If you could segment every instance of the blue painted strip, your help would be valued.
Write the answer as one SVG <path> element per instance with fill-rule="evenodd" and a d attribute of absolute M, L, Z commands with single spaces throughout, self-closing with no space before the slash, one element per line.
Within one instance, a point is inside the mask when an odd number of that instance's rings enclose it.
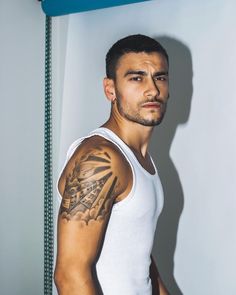
<path fill-rule="evenodd" d="M 86 11 L 98 9 L 111 7 L 123 5 L 140 2 L 148 1 L 150 0 L 42 0 L 41 4 L 43 10 L 46 15 L 51 16 L 58 16 L 72 13 L 76 13 Z"/>

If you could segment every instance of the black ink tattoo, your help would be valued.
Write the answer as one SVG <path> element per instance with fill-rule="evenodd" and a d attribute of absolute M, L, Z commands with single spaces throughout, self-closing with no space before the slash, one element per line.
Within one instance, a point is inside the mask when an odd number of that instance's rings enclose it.
<path fill-rule="evenodd" d="M 63 198 L 60 210 L 61 217 L 70 220 L 72 219 L 81 220 L 88 224 L 90 220 L 103 220 L 108 213 L 113 201 L 118 178 L 114 174 L 111 168 L 111 157 L 107 152 L 103 152 L 100 148 L 95 151 L 89 151 L 81 158 L 79 163 L 76 162 L 72 173 L 67 176 Z"/>

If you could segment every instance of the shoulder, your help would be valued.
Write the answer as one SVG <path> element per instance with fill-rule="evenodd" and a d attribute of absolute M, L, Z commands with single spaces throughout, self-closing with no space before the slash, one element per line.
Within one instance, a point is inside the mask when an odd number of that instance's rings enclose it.
<path fill-rule="evenodd" d="M 112 179 L 112 182 L 115 187 L 115 192 L 114 197 L 115 197 L 124 192 L 128 186 L 132 176 L 131 168 L 128 162 L 123 154 L 116 145 L 109 141 L 99 136 L 93 136 L 89 138 L 84 140 L 76 150 L 73 155 L 68 162 L 62 174 L 61 178 L 59 182 L 59 188 L 61 195 L 64 190 L 66 184 L 66 180 L 73 178 L 72 175 L 81 181 L 85 180 L 98 181 L 106 181 L 110 182 Z"/>

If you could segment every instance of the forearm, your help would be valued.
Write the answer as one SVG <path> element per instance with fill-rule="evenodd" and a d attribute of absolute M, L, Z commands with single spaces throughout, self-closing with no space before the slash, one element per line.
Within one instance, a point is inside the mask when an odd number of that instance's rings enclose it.
<path fill-rule="evenodd" d="M 160 277 L 158 278 L 159 290 L 159 295 L 169 295 L 169 293 L 163 283 Z"/>
<path fill-rule="evenodd" d="M 150 276 L 152 284 L 152 295 L 158 295 L 160 294 L 159 289 L 159 282 L 158 277 L 159 279 L 159 274 L 155 264 L 153 258 L 150 259 L 152 259 L 150 267 Z"/>
<path fill-rule="evenodd" d="M 153 258 L 152 256 L 151 258 L 150 275 L 150 276 L 152 283 L 152 295 L 169 295 L 169 293 L 163 283 L 160 277 L 157 267 Z"/>
<path fill-rule="evenodd" d="M 58 292 L 59 295 L 69 295 L 67 294 L 74 295 L 81 295 L 79 294 L 88 295 L 97 295 L 98 293 L 96 290 L 95 283 L 92 277 L 91 271 L 89 271 L 81 275 L 77 274 L 77 275 L 68 272 L 65 274 L 59 273 L 55 274 L 55 282 Z"/>

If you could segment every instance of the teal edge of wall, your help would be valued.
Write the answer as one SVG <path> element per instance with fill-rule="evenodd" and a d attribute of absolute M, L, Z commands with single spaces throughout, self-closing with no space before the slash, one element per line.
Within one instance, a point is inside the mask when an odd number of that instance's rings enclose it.
<path fill-rule="evenodd" d="M 141 2 L 147 1 L 151 1 L 149 0 L 96 0 L 82 0 L 84 1 L 76 0 L 42 0 L 41 5 L 43 10 L 46 15 L 51 16 L 57 16 L 87 11 L 117 6 L 124 5 Z"/>

